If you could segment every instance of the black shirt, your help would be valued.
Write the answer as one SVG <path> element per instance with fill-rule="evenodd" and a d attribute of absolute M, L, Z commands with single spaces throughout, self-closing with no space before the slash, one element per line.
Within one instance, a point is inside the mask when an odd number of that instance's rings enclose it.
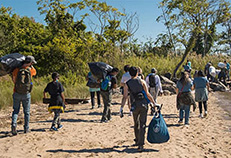
<path fill-rule="evenodd" d="M 61 97 L 61 93 L 64 92 L 64 89 L 61 83 L 59 82 L 50 82 L 50 84 L 49 82 L 44 90 L 44 92 L 48 92 L 51 97 L 50 104 L 51 105 L 58 105 L 62 106 L 63 102 L 63 101 Z"/>

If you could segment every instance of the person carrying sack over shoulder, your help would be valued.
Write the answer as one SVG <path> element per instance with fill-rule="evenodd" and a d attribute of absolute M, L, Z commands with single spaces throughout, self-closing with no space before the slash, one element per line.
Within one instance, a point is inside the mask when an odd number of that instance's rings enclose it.
<path fill-rule="evenodd" d="M 148 91 L 147 86 L 145 81 L 138 78 L 138 70 L 137 68 L 132 66 L 129 70 L 129 74 L 131 75 L 131 79 L 127 81 L 124 87 L 123 102 L 122 100 L 121 106 L 125 106 L 124 105 L 128 96 L 128 92 L 130 93 L 131 107 L 133 113 L 134 127 L 135 138 L 135 142 L 134 146 L 138 146 L 138 151 L 142 151 L 143 149 L 144 144 L 145 140 L 145 133 L 146 123 L 147 119 L 148 105 L 151 105 L 151 109 L 154 109 L 155 102 L 153 98 L 149 92 Z M 153 104 L 149 104 L 150 101 Z"/>
<path fill-rule="evenodd" d="M 53 72 L 55 73 L 52 73 L 52 77 L 53 81 L 47 84 L 46 89 L 45 87 L 43 94 L 45 99 L 46 97 L 46 93 L 48 92 L 50 96 L 50 103 L 48 107 L 48 111 L 51 113 L 52 112 L 54 112 L 54 118 L 52 122 L 52 125 L 50 129 L 52 131 L 57 131 L 63 127 L 61 124 L 60 112 L 61 113 L 63 113 L 65 108 L 65 98 L 63 93 L 64 91 L 64 89 L 62 85 L 59 81 L 59 75 L 57 72 Z M 57 124 L 57 128 L 56 126 Z"/>
<path fill-rule="evenodd" d="M 104 105 L 104 109 L 102 114 L 101 123 L 106 123 L 112 119 L 111 116 L 111 111 L 110 106 L 111 108 L 112 94 L 112 90 L 117 88 L 117 80 L 116 75 L 118 74 L 119 70 L 118 68 L 113 68 L 106 76 L 104 80 L 100 83 L 101 87 L 99 88 L 101 89 L 100 91 L 103 101 Z"/>
<path fill-rule="evenodd" d="M 18 114 L 20 110 L 20 105 L 22 101 L 23 110 L 24 114 L 24 133 L 28 133 L 29 131 L 30 110 L 31 98 L 31 94 L 33 84 L 32 83 L 32 77 L 36 75 L 36 69 L 31 65 L 37 63 L 34 57 L 29 55 L 25 59 L 22 66 L 19 68 L 14 69 L 14 70 L 12 73 L 12 79 L 14 83 L 13 103 L 12 122 L 11 127 L 11 131 L 13 135 L 17 135 L 17 129 L 16 131 Z"/>

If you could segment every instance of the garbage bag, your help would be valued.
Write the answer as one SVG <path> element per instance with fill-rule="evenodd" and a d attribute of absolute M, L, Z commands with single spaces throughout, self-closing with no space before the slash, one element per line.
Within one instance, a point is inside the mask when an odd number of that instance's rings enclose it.
<path fill-rule="evenodd" d="M 167 142 L 170 138 L 166 123 L 165 122 L 165 121 L 160 111 L 155 113 L 153 118 L 149 124 L 148 129 L 147 139 L 149 143 L 162 143 Z"/>
<path fill-rule="evenodd" d="M 105 79 L 106 75 L 110 72 L 112 71 L 113 67 L 103 62 L 91 62 L 93 63 L 88 63 L 90 70 L 93 76 L 97 79 Z"/>
<path fill-rule="evenodd" d="M 4 56 L 0 58 L 0 76 L 3 76 L 8 74 L 12 72 L 15 68 L 20 67 L 22 66 L 24 59 L 25 61 L 25 56 L 22 55 L 18 53 L 11 53 L 13 54 L 9 54 Z"/>

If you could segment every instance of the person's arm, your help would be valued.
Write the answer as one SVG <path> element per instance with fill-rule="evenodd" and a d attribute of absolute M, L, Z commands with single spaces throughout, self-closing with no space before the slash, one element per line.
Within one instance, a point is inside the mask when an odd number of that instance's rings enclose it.
<path fill-rule="evenodd" d="M 124 86 L 124 88 L 123 97 L 121 103 L 121 108 L 123 108 L 125 104 L 128 97 L 128 87 L 126 83 Z"/>
<path fill-rule="evenodd" d="M 191 90 L 194 90 L 195 88 L 195 82 L 191 88 Z"/>
<path fill-rule="evenodd" d="M 43 98 L 46 98 L 46 92 L 44 90 L 43 94 Z"/>
<path fill-rule="evenodd" d="M 117 88 L 117 81 L 116 77 L 112 77 L 111 81 L 112 85 L 112 88 L 115 89 Z"/>
<path fill-rule="evenodd" d="M 19 70 L 18 68 L 17 68 L 13 70 L 12 75 L 12 79 L 13 83 L 16 83 L 17 74 Z"/>
<path fill-rule="evenodd" d="M 210 88 L 210 85 L 208 81 L 206 84 L 208 92 L 209 92 Z"/>
<path fill-rule="evenodd" d="M 157 75 L 156 74 L 157 82 L 158 86 L 160 90 L 160 93 L 163 93 L 162 85 L 161 84 L 160 77 Z"/>
<path fill-rule="evenodd" d="M 61 97 L 64 103 L 67 103 L 65 101 L 65 97 L 63 91 L 61 94 Z"/>
<path fill-rule="evenodd" d="M 37 73 L 35 68 L 31 65 L 30 68 L 31 75 L 32 77 L 36 75 Z"/>
<path fill-rule="evenodd" d="M 126 86 L 124 85 L 126 84 L 121 82 L 120 85 L 122 87 Z"/>
<path fill-rule="evenodd" d="M 177 89 L 176 87 L 176 93 L 178 96 L 179 91 L 178 87 Z"/>

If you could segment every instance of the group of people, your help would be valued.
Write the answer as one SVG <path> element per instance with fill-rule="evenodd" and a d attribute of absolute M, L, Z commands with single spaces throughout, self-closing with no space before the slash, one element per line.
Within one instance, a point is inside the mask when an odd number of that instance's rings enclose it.
<path fill-rule="evenodd" d="M 152 68 L 150 73 L 145 78 L 142 72 L 142 68 L 126 65 L 124 67 L 125 74 L 123 74 L 120 85 L 121 85 L 123 97 L 121 102 L 121 106 L 119 111 L 121 119 L 123 116 L 123 109 L 126 102 L 127 101 L 130 116 L 133 116 L 134 124 L 135 142 L 134 146 L 138 146 L 139 151 L 143 150 L 147 117 L 147 113 L 150 105 L 152 113 L 157 103 L 156 104 L 158 95 L 163 93 L 161 82 L 156 69 Z M 177 84 L 177 107 L 179 110 L 179 123 L 183 123 L 183 118 L 185 118 L 185 125 L 189 125 L 190 106 L 193 105 L 195 111 L 196 105 L 195 101 L 200 103 L 199 104 L 200 117 L 203 117 L 202 110 L 202 103 L 204 106 L 204 116 L 207 116 L 207 104 L 209 87 L 209 83 L 202 70 L 198 71 L 197 76 L 193 81 L 190 77 L 190 71 L 187 69 L 181 73 L 181 77 Z M 17 127 L 17 119 L 20 107 L 20 103 L 22 102 L 24 113 L 24 133 L 29 132 L 30 106 L 30 101 L 31 97 L 30 94 L 32 87 L 32 76 L 36 75 L 36 69 L 31 65 L 36 64 L 36 62 L 33 56 L 27 56 L 22 67 L 14 70 L 12 75 L 15 85 L 13 97 L 12 130 L 12 135 L 17 135 L 16 125 Z M 97 100 L 98 108 L 101 108 L 100 96 L 102 96 L 104 107 L 101 119 L 101 123 L 106 123 L 112 119 L 110 106 L 112 99 L 113 89 L 117 88 L 117 80 L 116 76 L 119 72 L 119 68 L 113 68 L 105 77 L 108 81 L 106 88 L 102 88 L 99 82 L 97 80 L 94 86 L 89 88 L 91 99 L 91 105 L 93 110 L 95 107 L 95 92 L 97 95 Z M 59 74 L 55 71 L 52 75 L 52 81 L 48 83 L 44 90 L 44 98 L 47 98 L 46 93 L 49 93 L 50 97 L 49 111 L 54 113 L 54 118 L 50 130 L 56 131 L 64 126 L 61 125 L 60 113 L 64 112 L 65 104 L 64 89 L 62 85 L 59 81 Z M 91 73 L 88 73 L 87 80 L 94 80 Z M 190 92 L 195 88 L 195 100 Z M 191 63 L 189 63 L 191 69 Z"/>
<path fill-rule="evenodd" d="M 213 65 L 211 61 L 210 61 L 205 65 L 204 72 L 207 77 L 208 80 L 213 82 L 216 81 L 216 76 L 218 73 L 218 80 L 224 84 L 225 86 L 226 84 L 226 80 L 230 80 L 230 65 L 225 59 L 224 62 L 219 62 L 218 64 L 219 70 L 216 69 Z"/>

